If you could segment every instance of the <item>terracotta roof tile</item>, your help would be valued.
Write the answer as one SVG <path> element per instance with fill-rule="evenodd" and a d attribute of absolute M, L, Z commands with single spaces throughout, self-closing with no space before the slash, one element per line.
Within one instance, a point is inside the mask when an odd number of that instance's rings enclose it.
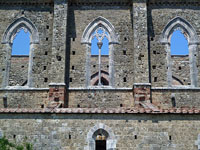
<path fill-rule="evenodd" d="M 161 109 L 156 110 L 141 108 L 109 108 L 105 109 L 99 108 L 56 108 L 52 109 L 48 108 L 40 109 L 35 109 L 29 108 L 31 109 L 25 108 L 0 108 L 0 113 L 25 113 L 23 114 L 32 113 L 58 113 L 73 114 L 71 113 L 78 114 L 90 113 L 93 114 L 121 114 L 125 113 L 134 114 L 141 114 L 145 113 L 150 114 L 200 114 L 200 109 L 192 108 L 191 109 L 187 108 L 183 108 Z"/>

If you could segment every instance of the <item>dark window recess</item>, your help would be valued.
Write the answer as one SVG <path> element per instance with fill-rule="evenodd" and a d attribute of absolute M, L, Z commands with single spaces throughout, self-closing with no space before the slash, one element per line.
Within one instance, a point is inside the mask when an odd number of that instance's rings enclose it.
<path fill-rule="evenodd" d="M 69 139 L 71 139 L 71 135 L 69 133 Z"/>
<path fill-rule="evenodd" d="M 123 82 L 126 82 L 127 81 L 125 76 L 123 79 Z"/>
<path fill-rule="evenodd" d="M 179 65 L 179 70 L 181 70 L 182 69 Z"/>
<path fill-rule="evenodd" d="M 73 38 L 73 41 L 75 41 L 75 38 Z"/>
<path fill-rule="evenodd" d="M 155 40 L 153 39 L 155 38 L 151 37 L 151 41 Z"/>
<path fill-rule="evenodd" d="M 137 139 L 137 135 L 135 135 L 134 138 Z"/>
<path fill-rule="evenodd" d="M 15 133 L 13 136 L 14 140 L 16 137 Z"/>
<path fill-rule="evenodd" d="M 20 85 L 23 86 L 27 85 L 27 82 L 29 81 L 26 80 Z"/>
<path fill-rule="evenodd" d="M 24 11 L 22 11 L 21 14 L 24 14 Z"/>
<path fill-rule="evenodd" d="M 169 138 L 170 142 L 172 139 L 172 137 L 170 135 Z"/>
<path fill-rule="evenodd" d="M 156 54 L 156 51 L 153 51 L 153 54 Z"/>
<path fill-rule="evenodd" d="M 49 52 L 45 51 L 45 55 L 48 55 L 48 53 Z"/>
<path fill-rule="evenodd" d="M 96 150 L 106 150 L 106 140 L 96 140 Z"/>
<path fill-rule="evenodd" d="M 80 105 L 78 103 L 77 107 L 80 108 Z"/>
<path fill-rule="evenodd" d="M 5 95 L 3 98 L 3 102 L 4 108 L 7 108 L 8 104 L 7 106 L 7 97 Z"/>
<path fill-rule="evenodd" d="M 72 51 L 72 55 L 75 55 L 75 51 Z"/>
<path fill-rule="evenodd" d="M 172 97 L 171 99 L 172 103 L 172 107 L 176 107 L 176 104 L 175 97 Z"/>
<path fill-rule="evenodd" d="M 70 82 L 72 82 L 72 78 L 70 78 Z"/>
<path fill-rule="evenodd" d="M 47 36 L 46 41 L 48 41 L 48 37 Z"/>
<path fill-rule="evenodd" d="M 2 71 L 5 71 L 5 69 L 2 69 Z"/>
<path fill-rule="evenodd" d="M 120 104 L 120 107 L 123 107 L 123 104 Z"/>
<path fill-rule="evenodd" d="M 43 66 L 43 70 L 46 70 L 46 66 Z"/>
<path fill-rule="evenodd" d="M 47 24 L 46 29 L 49 29 L 49 25 L 48 26 Z"/>
<path fill-rule="evenodd" d="M 48 82 L 48 78 L 44 78 L 44 82 Z"/>
<path fill-rule="evenodd" d="M 21 66 L 21 68 L 24 68 L 24 66 Z"/>
<path fill-rule="evenodd" d="M 109 65 L 107 65 L 107 68 L 109 68 Z"/>
<path fill-rule="evenodd" d="M 97 65 L 93 65 L 94 69 L 96 66 Z"/>
<path fill-rule="evenodd" d="M 123 50 L 123 55 L 126 55 L 126 50 Z"/>
<path fill-rule="evenodd" d="M 54 99 L 55 102 L 59 102 L 59 97 L 57 97 L 55 98 Z"/>
<path fill-rule="evenodd" d="M 128 38 L 124 37 L 124 41 L 127 41 L 127 39 Z"/>
<path fill-rule="evenodd" d="M 157 82 L 157 77 L 154 77 L 154 82 Z"/>
<path fill-rule="evenodd" d="M 43 105 L 42 103 L 41 108 L 44 108 L 44 104 Z"/>
<path fill-rule="evenodd" d="M 74 66 L 72 66 L 72 70 L 74 70 Z"/>
<path fill-rule="evenodd" d="M 153 69 L 156 69 L 156 66 L 153 66 Z"/>
<path fill-rule="evenodd" d="M 61 61 L 61 56 L 56 56 L 57 60 L 60 61 Z"/>

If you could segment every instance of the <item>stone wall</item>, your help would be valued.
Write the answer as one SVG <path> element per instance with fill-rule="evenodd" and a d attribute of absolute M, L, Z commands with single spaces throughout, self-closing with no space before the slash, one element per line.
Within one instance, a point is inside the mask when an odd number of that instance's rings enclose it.
<path fill-rule="evenodd" d="M 69 26 L 70 48 L 70 77 L 73 80 L 69 84 L 70 87 L 85 87 L 86 83 L 86 53 L 87 49 L 85 44 L 81 44 L 81 39 L 84 31 L 87 26 L 94 20 L 100 16 L 105 18 L 113 25 L 115 29 L 115 33 L 119 36 L 119 43 L 117 46 L 115 43 L 113 52 L 114 52 L 113 60 L 109 60 L 114 62 L 114 87 L 133 87 L 133 78 L 134 66 L 132 65 L 134 60 L 133 57 L 133 33 L 131 17 L 131 6 L 120 6 L 122 5 L 114 6 L 88 5 L 78 6 L 73 6 L 73 5 L 69 7 Z M 127 82 L 123 82 L 124 77 L 126 77 Z M 72 66 L 74 66 L 75 70 L 71 70 Z M 124 52 L 122 51 L 126 51 L 126 55 Z"/>
<path fill-rule="evenodd" d="M 11 89 L 13 90 L 6 90 L 8 91 L 2 90 L 0 92 L 0 108 L 29 108 L 27 109 L 33 108 L 31 109 L 38 108 L 43 108 L 47 107 L 49 103 L 48 96 L 48 89 L 38 90 L 29 89 L 25 90 L 17 90 Z"/>
<path fill-rule="evenodd" d="M 53 11 L 51 6 L 47 5 L 43 7 L 39 7 L 36 5 L 27 5 L 21 6 L 20 3 L 21 2 L 10 5 L 5 6 L 3 5 L 0 6 L 0 13 L 2 17 L 0 19 L 0 42 L 1 40 L 0 47 L 0 67 L 2 71 L 0 73 L 0 84 L 2 85 L 3 76 L 7 70 L 6 62 L 10 62 L 9 57 L 11 55 L 11 51 L 7 51 L 6 46 L 7 45 L 2 43 L 4 34 L 9 25 L 15 21 L 17 19 L 21 17 L 24 17 L 31 21 L 36 27 L 38 31 L 39 35 L 39 44 L 35 47 L 33 59 L 33 64 L 32 75 L 33 79 L 34 87 L 48 87 L 49 80 L 49 72 L 51 61 L 51 53 L 52 33 L 53 15 L 52 11 Z"/>
<path fill-rule="evenodd" d="M 110 108 L 129 107 L 133 107 L 134 105 L 133 93 L 132 90 L 118 90 L 115 92 L 117 90 L 98 90 L 92 89 L 90 90 L 70 90 L 68 96 L 69 101 L 68 102 L 68 107 L 75 108 L 79 107 L 84 108 Z"/>
<path fill-rule="evenodd" d="M 173 85 L 179 85 L 177 86 L 184 85 L 191 85 L 190 74 L 189 57 L 190 56 L 174 56 L 170 57 L 172 58 L 172 81 L 173 79 L 172 83 L 173 81 L 175 82 L 171 84 Z"/>
<path fill-rule="evenodd" d="M 12 56 L 11 59 L 11 65 L 9 75 L 9 86 L 17 86 L 15 85 L 21 86 L 25 86 L 27 85 L 28 71 L 29 57 L 27 56 Z"/>
<path fill-rule="evenodd" d="M 170 89 L 171 88 L 167 89 L 168 88 L 164 89 L 153 89 L 152 92 L 152 103 L 159 107 L 159 108 L 168 109 L 173 107 L 180 108 L 185 108 L 183 107 L 190 108 L 199 108 L 200 106 L 199 89 L 179 89 L 174 88 Z"/>
<path fill-rule="evenodd" d="M 0 127 L 1 133 L 7 137 L 12 141 L 20 142 L 27 137 L 27 141 L 33 143 L 34 148 L 38 150 L 57 150 L 73 150 L 77 149 L 84 150 L 88 149 L 88 142 L 87 138 L 93 138 L 88 136 L 89 131 L 92 129 L 93 133 L 99 129 L 94 126 L 101 127 L 100 129 L 107 129 L 108 134 L 114 134 L 112 135 L 108 135 L 114 137 L 113 141 L 116 141 L 116 149 L 123 150 L 147 150 L 145 149 L 155 150 L 159 149 L 166 150 L 196 150 L 197 148 L 194 141 L 197 141 L 200 125 L 200 119 L 199 115 L 182 115 L 178 114 L 174 115 L 164 114 L 165 115 L 137 114 L 91 114 L 21 114 L 0 114 Z"/>
<path fill-rule="evenodd" d="M 184 19 L 190 24 L 191 24 L 198 36 L 200 32 L 200 28 L 199 24 L 200 20 L 198 18 L 200 12 L 195 3 L 188 3 L 185 1 L 176 1 L 170 2 L 167 6 L 163 3 L 158 4 L 159 2 L 155 4 L 151 4 L 151 0 L 148 9 L 148 14 L 149 40 L 149 44 L 151 60 L 151 74 L 152 86 L 155 87 L 164 87 L 168 86 L 167 79 L 168 78 L 167 71 L 167 51 L 165 45 L 163 45 L 161 41 L 162 37 L 163 30 L 164 30 L 166 25 L 172 20 L 177 17 L 180 17 Z M 200 60 L 199 59 L 199 55 L 195 54 L 196 59 Z M 199 72 L 199 66 L 197 66 L 197 72 Z M 183 3 L 185 3 L 188 5 L 183 5 Z M 197 53 L 199 53 L 199 50 L 197 50 Z M 199 73 L 197 76 L 199 77 Z"/>

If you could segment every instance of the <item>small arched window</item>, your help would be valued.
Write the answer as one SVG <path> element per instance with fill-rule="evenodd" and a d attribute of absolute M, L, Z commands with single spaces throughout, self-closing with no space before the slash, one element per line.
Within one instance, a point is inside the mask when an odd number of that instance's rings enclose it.
<path fill-rule="evenodd" d="M 95 137 L 93 137 L 95 140 L 95 147 L 96 149 L 94 150 L 106 150 L 106 141 L 108 137 L 108 133 L 104 130 L 102 129 L 100 129 L 96 131 L 93 136 Z"/>
<path fill-rule="evenodd" d="M 92 128 L 90 130 L 87 135 L 87 138 L 88 146 L 84 148 L 86 149 L 91 150 L 115 150 L 116 148 L 117 140 L 114 134 L 111 129 L 107 126 L 101 123 L 100 123 L 96 125 Z"/>

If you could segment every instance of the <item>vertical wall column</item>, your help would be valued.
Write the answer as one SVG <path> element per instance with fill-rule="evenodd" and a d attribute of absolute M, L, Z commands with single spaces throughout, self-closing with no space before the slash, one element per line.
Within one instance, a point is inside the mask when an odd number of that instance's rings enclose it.
<path fill-rule="evenodd" d="M 4 70 L 2 76 L 3 74 L 2 87 L 4 88 L 8 86 L 9 84 L 9 73 L 11 61 L 11 54 L 12 44 L 10 43 L 5 43 L 4 45 L 3 43 L 4 50 L 3 54 L 4 58 L 3 56 L 4 60 L 1 62 L 3 62 Z"/>
<path fill-rule="evenodd" d="M 137 107 L 140 102 L 140 101 L 149 103 L 150 101 L 150 89 L 151 87 L 149 81 L 149 71 L 148 42 L 148 36 L 147 17 L 147 0 L 132 0 L 133 12 L 133 22 L 134 42 L 134 66 L 135 70 L 134 74 L 135 78 L 134 80 L 135 84 L 134 83 L 133 89 L 135 104 Z"/>
<path fill-rule="evenodd" d="M 53 22 L 54 24 L 53 24 L 52 60 L 51 60 L 51 70 L 50 70 L 51 78 L 50 79 L 51 80 L 50 87 L 51 90 L 56 92 L 56 89 L 54 90 L 52 88 L 54 88 L 54 87 L 58 89 L 60 88 L 64 88 L 63 92 L 66 90 L 66 86 L 65 86 L 65 68 L 66 68 L 66 62 L 65 62 L 66 60 L 65 59 L 66 58 L 66 39 L 67 39 L 67 16 L 68 16 L 68 1 L 67 0 L 54 0 L 54 22 Z M 55 100 L 55 98 L 52 98 L 52 95 L 49 95 L 49 98 L 51 96 L 51 98 L 49 100 Z M 52 94 L 51 92 L 48 93 Z M 63 93 L 64 95 L 67 95 Z M 56 94 L 53 94 L 53 95 L 56 95 Z M 58 101 L 57 97 L 56 99 Z M 65 98 L 63 100 L 66 99 Z"/>
<path fill-rule="evenodd" d="M 134 71 L 135 77 L 135 82 L 138 83 L 149 83 L 149 73 L 148 54 L 148 40 L 147 21 L 147 7 L 146 0 L 133 0 L 133 19 L 134 45 L 134 57 L 135 73 Z"/>

